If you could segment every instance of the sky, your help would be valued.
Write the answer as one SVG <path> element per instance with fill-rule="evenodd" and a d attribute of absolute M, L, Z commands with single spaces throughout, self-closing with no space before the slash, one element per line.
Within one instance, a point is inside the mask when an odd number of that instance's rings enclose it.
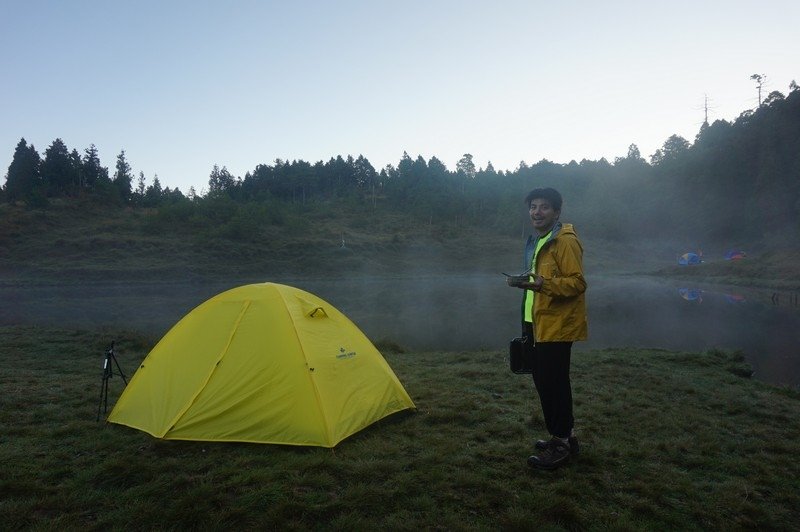
<path fill-rule="evenodd" d="M 648 159 L 673 133 L 693 141 L 704 119 L 706 97 L 709 120 L 733 120 L 759 102 L 753 74 L 766 75 L 762 97 L 774 90 L 787 94 L 791 80 L 800 82 L 799 1 L 567 1 L 563 2 L 443 0 L 367 1 L 216 1 L 0 0 L 0 176 L 5 176 L 20 137 L 42 154 L 57 137 L 82 154 L 93 143 L 111 174 L 122 149 L 136 176 L 143 171 L 149 185 L 156 174 L 163 187 L 204 190 L 215 163 L 241 178 L 258 165 L 281 160 L 326 161 L 338 155 L 364 155 L 376 169 L 398 164 L 405 151 L 412 157 L 439 158 L 451 171 L 466 152 L 478 166 L 509 170 L 544 159 L 559 163 L 625 156 L 631 143 Z"/>

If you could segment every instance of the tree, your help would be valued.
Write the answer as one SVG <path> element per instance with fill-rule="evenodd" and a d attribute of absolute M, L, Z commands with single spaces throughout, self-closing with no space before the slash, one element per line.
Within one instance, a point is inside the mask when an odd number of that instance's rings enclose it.
<path fill-rule="evenodd" d="M 136 194 L 141 197 L 143 197 L 145 193 L 146 187 L 146 179 L 144 173 L 140 171 L 138 179 L 137 184 Z"/>
<path fill-rule="evenodd" d="M 689 149 L 690 143 L 685 139 L 678 135 L 671 135 L 665 142 L 662 148 L 657 150 L 651 157 L 651 164 L 656 165 L 677 159 Z"/>
<path fill-rule="evenodd" d="M 429 174 L 435 179 L 444 179 L 447 175 L 448 172 L 445 164 L 441 160 L 434 156 L 428 161 L 428 166 Z"/>
<path fill-rule="evenodd" d="M 153 179 L 153 183 L 146 188 L 144 195 L 144 205 L 148 207 L 156 207 L 160 203 L 163 193 L 163 191 L 157 174 L 155 174 Z"/>
<path fill-rule="evenodd" d="M 74 165 L 74 162 L 64 142 L 58 137 L 45 151 L 43 160 L 41 166 L 41 175 L 50 195 L 60 196 L 69 194 L 70 190 L 76 193 L 77 189 L 80 169 Z"/>
<path fill-rule="evenodd" d="M 412 164 L 411 169 L 412 174 L 417 177 L 417 179 L 421 178 L 429 174 L 428 170 L 429 170 L 426 162 L 422 156 L 419 154 Z"/>
<path fill-rule="evenodd" d="M 323 183 L 326 188 L 333 190 L 336 195 L 341 196 L 350 190 L 355 182 L 354 169 L 354 161 L 350 155 L 346 161 L 341 155 L 331 159 L 324 165 L 324 171 L 326 175 Z M 294 194 L 294 186 L 293 188 L 293 196 Z"/>
<path fill-rule="evenodd" d="M 97 148 L 93 143 L 85 151 L 81 166 L 83 186 L 90 190 L 95 190 L 102 184 L 109 182 L 108 169 L 102 166 L 99 157 Z"/>
<path fill-rule="evenodd" d="M 640 150 L 636 144 L 631 144 L 628 149 L 626 159 L 633 161 L 642 161 L 644 160 L 641 156 Z"/>
<path fill-rule="evenodd" d="M 224 166 L 220 169 L 218 165 L 215 164 L 209 177 L 209 194 L 229 193 L 235 184 L 234 178 Z"/>
<path fill-rule="evenodd" d="M 70 184 L 71 189 L 73 194 L 77 194 L 80 189 L 85 186 L 85 182 L 83 178 L 83 161 L 81 156 L 77 150 L 73 148 L 69 155 L 70 164 L 74 175 Z"/>
<path fill-rule="evenodd" d="M 632 166 L 637 165 L 646 164 L 646 161 L 642 157 L 639 149 L 636 144 L 629 145 L 626 157 L 616 157 L 614 161 L 614 166 Z"/>
<path fill-rule="evenodd" d="M 126 203 L 130 201 L 132 193 L 132 181 L 133 179 L 131 166 L 129 164 L 126 159 L 124 148 L 117 157 L 115 175 L 114 173 L 113 183 L 118 191 L 122 200 Z"/>
<path fill-rule="evenodd" d="M 408 154 L 405 150 L 399 162 L 397 170 L 399 177 L 404 179 L 408 177 L 411 173 L 411 169 L 413 165 L 413 161 Z"/>
<path fill-rule="evenodd" d="M 456 171 L 463 174 L 470 179 L 474 179 L 476 172 L 476 167 L 473 161 L 473 157 L 471 154 L 467 153 L 457 162 L 456 167 Z"/>
<path fill-rule="evenodd" d="M 146 179 L 144 174 L 141 170 L 138 175 L 136 188 L 133 191 L 131 195 L 131 203 L 136 206 L 144 206 L 144 202 L 146 189 Z"/>
<path fill-rule="evenodd" d="M 374 194 L 374 189 L 377 179 L 377 173 L 371 164 L 363 155 L 359 155 L 357 159 L 353 162 L 353 171 L 356 183 L 359 188 L 368 189 Z"/>
<path fill-rule="evenodd" d="M 771 91 L 767 97 L 764 101 L 764 105 L 769 106 L 776 102 L 784 100 L 785 96 L 779 91 Z"/>
<path fill-rule="evenodd" d="M 28 146 L 26 141 L 23 137 L 17 145 L 12 161 L 8 169 L 5 186 L 6 200 L 13 203 L 15 200 L 27 198 L 41 185 L 40 174 L 41 159 L 33 145 Z"/>
<path fill-rule="evenodd" d="M 761 105 L 761 93 L 763 84 L 766 80 L 766 76 L 759 74 L 754 74 L 750 76 L 750 79 L 756 81 L 758 94 L 758 102 L 759 108 Z"/>

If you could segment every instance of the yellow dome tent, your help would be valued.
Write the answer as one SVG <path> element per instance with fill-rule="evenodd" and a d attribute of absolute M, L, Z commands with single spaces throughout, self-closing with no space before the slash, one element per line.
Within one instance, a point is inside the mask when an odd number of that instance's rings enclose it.
<path fill-rule="evenodd" d="M 242 286 L 226 291 L 199 305 L 175 325 L 148 354 L 113 408 L 107 421 L 132 427 L 164 439 L 249 442 L 332 447 L 345 438 L 386 416 L 415 406 L 384 358 L 363 333 L 345 316 L 327 302 L 305 291 L 281 284 L 265 283 Z"/>

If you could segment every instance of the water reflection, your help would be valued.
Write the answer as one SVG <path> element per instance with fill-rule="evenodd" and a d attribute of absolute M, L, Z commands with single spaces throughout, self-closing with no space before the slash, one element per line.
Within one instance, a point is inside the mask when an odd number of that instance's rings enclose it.
<path fill-rule="evenodd" d="M 373 340 L 389 339 L 410 349 L 472 350 L 477 349 L 505 350 L 508 340 L 519 333 L 520 291 L 507 287 L 501 275 L 456 276 L 362 277 L 355 279 L 314 279 L 292 278 L 248 279 L 208 284 L 174 283 L 133 284 L 115 283 L 94 286 L 0 287 L 0 325 L 32 324 L 69 327 L 125 326 L 160 336 L 190 310 L 212 296 L 232 287 L 266 280 L 288 284 L 315 293 L 344 312 Z M 717 348 L 743 351 L 760 379 L 777 384 L 800 385 L 800 359 L 796 350 L 800 342 L 800 310 L 795 293 L 778 294 L 753 290 L 691 286 L 641 277 L 597 277 L 590 277 L 587 301 L 590 323 L 590 341 L 576 344 L 576 350 L 626 346 L 696 351 Z"/>
<path fill-rule="evenodd" d="M 707 291 L 699 288 L 679 288 L 678 293 L 680 297 L 687 301 L 691 301 L 699 304 L 703 302 L 703 294 Z M 737 293 L 730 293 L 723 291 L 716 292 L 712 291 L 711 294 L 718 294 L 723 297 L 725 302 L 732 304 L 746 303 L 747 299 L 744 295 Z"/>
<path fill-rule="evenodd" d="M 695 288 L 679 288 L 678 292 L 682 298 L 688 301 L 693 301 L 698 303 L 702 303 L 702 290 Z"/>
<path fill-rule="evenodd" d="M 591 343 L 598 347 L 626 346 L 651 347 L 690 351 L 700 351 L 715 348 L 742 351 L 755 370 L 757 378 L 771 383 L 800 386 L 800 358 L 797 347 L 800 343 L 800 307 L 774 304 L 771 291 L 727 287 L 687 287 L 668 281 L 661 282 L 646 278 L 612 279 L 597 279 L 590 295 L 590 325 Z M 619 298 L 614 295 L 625 285 L 629 297 Z M 790 299 L 785 294 L 783 300 Z"/>
<path fill-rule="evenodd" d="M 744 295 L 732 293 L 723 293 L 724 296 L 727 302 L 732 304 L 745 303 L 746 299 Z"/>

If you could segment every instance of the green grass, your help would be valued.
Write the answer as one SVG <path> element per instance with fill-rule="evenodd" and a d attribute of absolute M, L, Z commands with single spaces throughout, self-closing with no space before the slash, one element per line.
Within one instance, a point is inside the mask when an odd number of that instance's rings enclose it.
<path fill-rule="evenodd" d="M 337 208 L 336 204 L 284 205 L 285 214 L 274 220 L 265 209 L 252 206 L 236 207 L 218 222 L 199 207 L 188 217 L 176 217 L 169 207 L 161 210 L 105 207 L 79 200 L 56 200 L 45 210 L 26 210 L 19 206 L 0 204 L 0 283 L 80 283 L 115 280 L 135 281 L 218 279 L 221 275 L 242 277 L 289 272 L 294 275 L 352 275 L 356 273 L 465 270 L 497 272 L 497 256 L 506 257 L 502 262 L 510 267 L 518 265 L 521 243 L 518 237 L 498 234 L 490 230 L 444 222 L 433 224 L 398 213 L 372 211 L 368 208 Z M 344 237 L 346 249 L 339 247 Z"/>
<path fill-rule="evenodd" d="M 416 412 L 394 415 L 341 442 L 335 449 L 157 440 L 142 432 L 96 421 L 104 347 L 115 338 L 118 358 L 129 378 L 156 339 L 118 330 L 77 331 L 30 328 L 2 328 L 0 332 L 0 517 L 4 529 L 316 529 L 350 530 L 489 529 L 791 529 L 800 516 L 800 394 L 741 377 L 748 372 L 739 355 L 721 352 L 689 353 L 630 349 L 574 352 L 573 379 L 577 428 L 582 445 L 581 456 L 556 472 L 531 471 L 524 463 L 535 439 L 545 434 L 529 377 L 510 374 L 503 352 L 385 352 L 387 359 L 419 408 Z M 110 380 L 110 403 L 122 392 L 121 378 Z"/>

